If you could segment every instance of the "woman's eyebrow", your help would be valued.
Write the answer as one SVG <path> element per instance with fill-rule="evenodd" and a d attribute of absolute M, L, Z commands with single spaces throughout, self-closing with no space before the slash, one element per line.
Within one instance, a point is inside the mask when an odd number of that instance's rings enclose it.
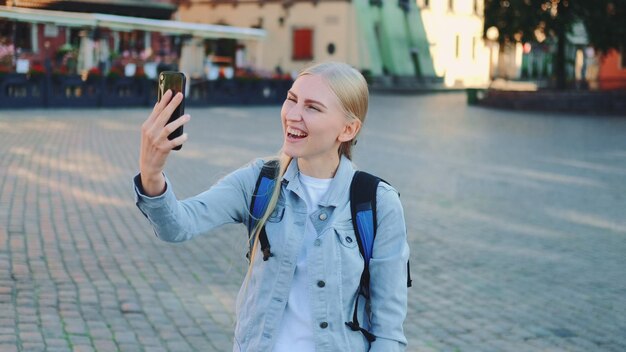
<path fill-rule="evenodd" d="M 305 103 L 311 103 L 319 105 L 323 108 L 327 108 L 324 104 L 318 101 L 311 99 L 305 99 Z M 298 97 L 293 91 L 289 90 L 288 93 L 292 95 L 297 99 Z"/>

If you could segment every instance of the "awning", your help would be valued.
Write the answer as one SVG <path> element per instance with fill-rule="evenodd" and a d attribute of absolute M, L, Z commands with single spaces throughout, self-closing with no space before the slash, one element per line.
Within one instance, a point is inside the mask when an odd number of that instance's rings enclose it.
<path fill-rule="evenodd" d="M 266 36 L 266 31 L 261 29 L 195 23 L 167 20 L 161 20 L 94 13 L 81 13 L 23 8 L 0 6 L 0 18 L 4 18 L 24 22 L 51 24 L 70 27 L 88 27 L 92 28 L 99 27 L 122 31 L 140 30 L 175 35 L 186 35 L 203 38 L 222 38 L 246 40 L 260 40 Z"/>
<path fill-rule="evenodd" d="M 103 13 L 123 16 L 138 17 L 167 20 L 172 18 L 172 14 L 177 11 L 177 5 L 171 0 L 82 0 L 10 0 L 6 6 L 11 6 L 19 8 L 26 8 L 61 11 L 84 13 Z"/>

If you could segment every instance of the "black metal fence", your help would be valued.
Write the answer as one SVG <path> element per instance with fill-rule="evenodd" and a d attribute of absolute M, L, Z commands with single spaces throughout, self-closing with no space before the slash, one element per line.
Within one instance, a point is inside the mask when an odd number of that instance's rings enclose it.
<path fill-rule="evenodd" d="M 104 77 L 89 78 L 85 79 L 77 75 L 47 75 L 29 76 L 25 74 L 7 73 L 0 75 L 0 108 L 34 108 L 57 107 L 111 107 L 152 106 L 157 99 L 157 81 L 144 78 L 122 77 L 113 79 Z M 292 84 L 292 80 L 260 79 L 245 78 L 247 79 L 191 80 L 186 97 L 186 106 L 257 105 L 276 105 L 281 104 Z"/>

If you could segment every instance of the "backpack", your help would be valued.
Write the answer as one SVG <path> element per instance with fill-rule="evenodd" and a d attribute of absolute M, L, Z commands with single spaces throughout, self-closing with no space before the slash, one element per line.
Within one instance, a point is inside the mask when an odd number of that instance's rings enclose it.
<path fill-rule="evenodd" d="M 350 187 L 350 198 L 352 222 L 360 252 L 364 260 L 364 269 L 362 273 L 352 321 L 344 323 L 354 331 L 361 331 L 370 343 L 375 341 L 376 337 L 360 326 L 357 317 L 358 300 L 360 295 L 364 296 L 368 301 L 370 297 L 369 286 L 370 281 L 369 266 L 376 234 L 376 193 L 379 182 L 387 182 L 377 177 L 362 171 L 355 171 Z M 251 232 L 260 218 L 264 215 L 269 202 L 278 171 L 278 160 L 272 160 L 265 163 L 257 180 L 250 205 L 251 215 L 249 219 L 248 228 L 251 251 L 254 240 Z M 272 256 L 269 242 L 264 226 L 259 233 L 259 239 L 264 262 Z M 407 288 L 412 286 L 409 263 L 407 261 Z"/>

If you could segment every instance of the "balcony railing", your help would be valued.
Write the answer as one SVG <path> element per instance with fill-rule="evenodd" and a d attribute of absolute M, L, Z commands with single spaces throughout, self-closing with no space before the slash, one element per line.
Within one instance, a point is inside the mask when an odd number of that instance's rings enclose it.
<path fill-rule="evenodd" d="M 85 80 L 80 75 L 42 75 L 34 77 L 24 74 L 6 73 L 0 75 L 0 108 L 82 107 L 152 106 L 157 99 L 156 81 L 144 78 L 124 77 L 117 78 L 91 77 Z M 284 99 L 293 81 L 286 79 L 235 78 L 235 79 L 201 80 L 191 80 L 189 90 L 186 95 L 186 105 L 191 106 L 254 105 L 280 105 Z"/>

